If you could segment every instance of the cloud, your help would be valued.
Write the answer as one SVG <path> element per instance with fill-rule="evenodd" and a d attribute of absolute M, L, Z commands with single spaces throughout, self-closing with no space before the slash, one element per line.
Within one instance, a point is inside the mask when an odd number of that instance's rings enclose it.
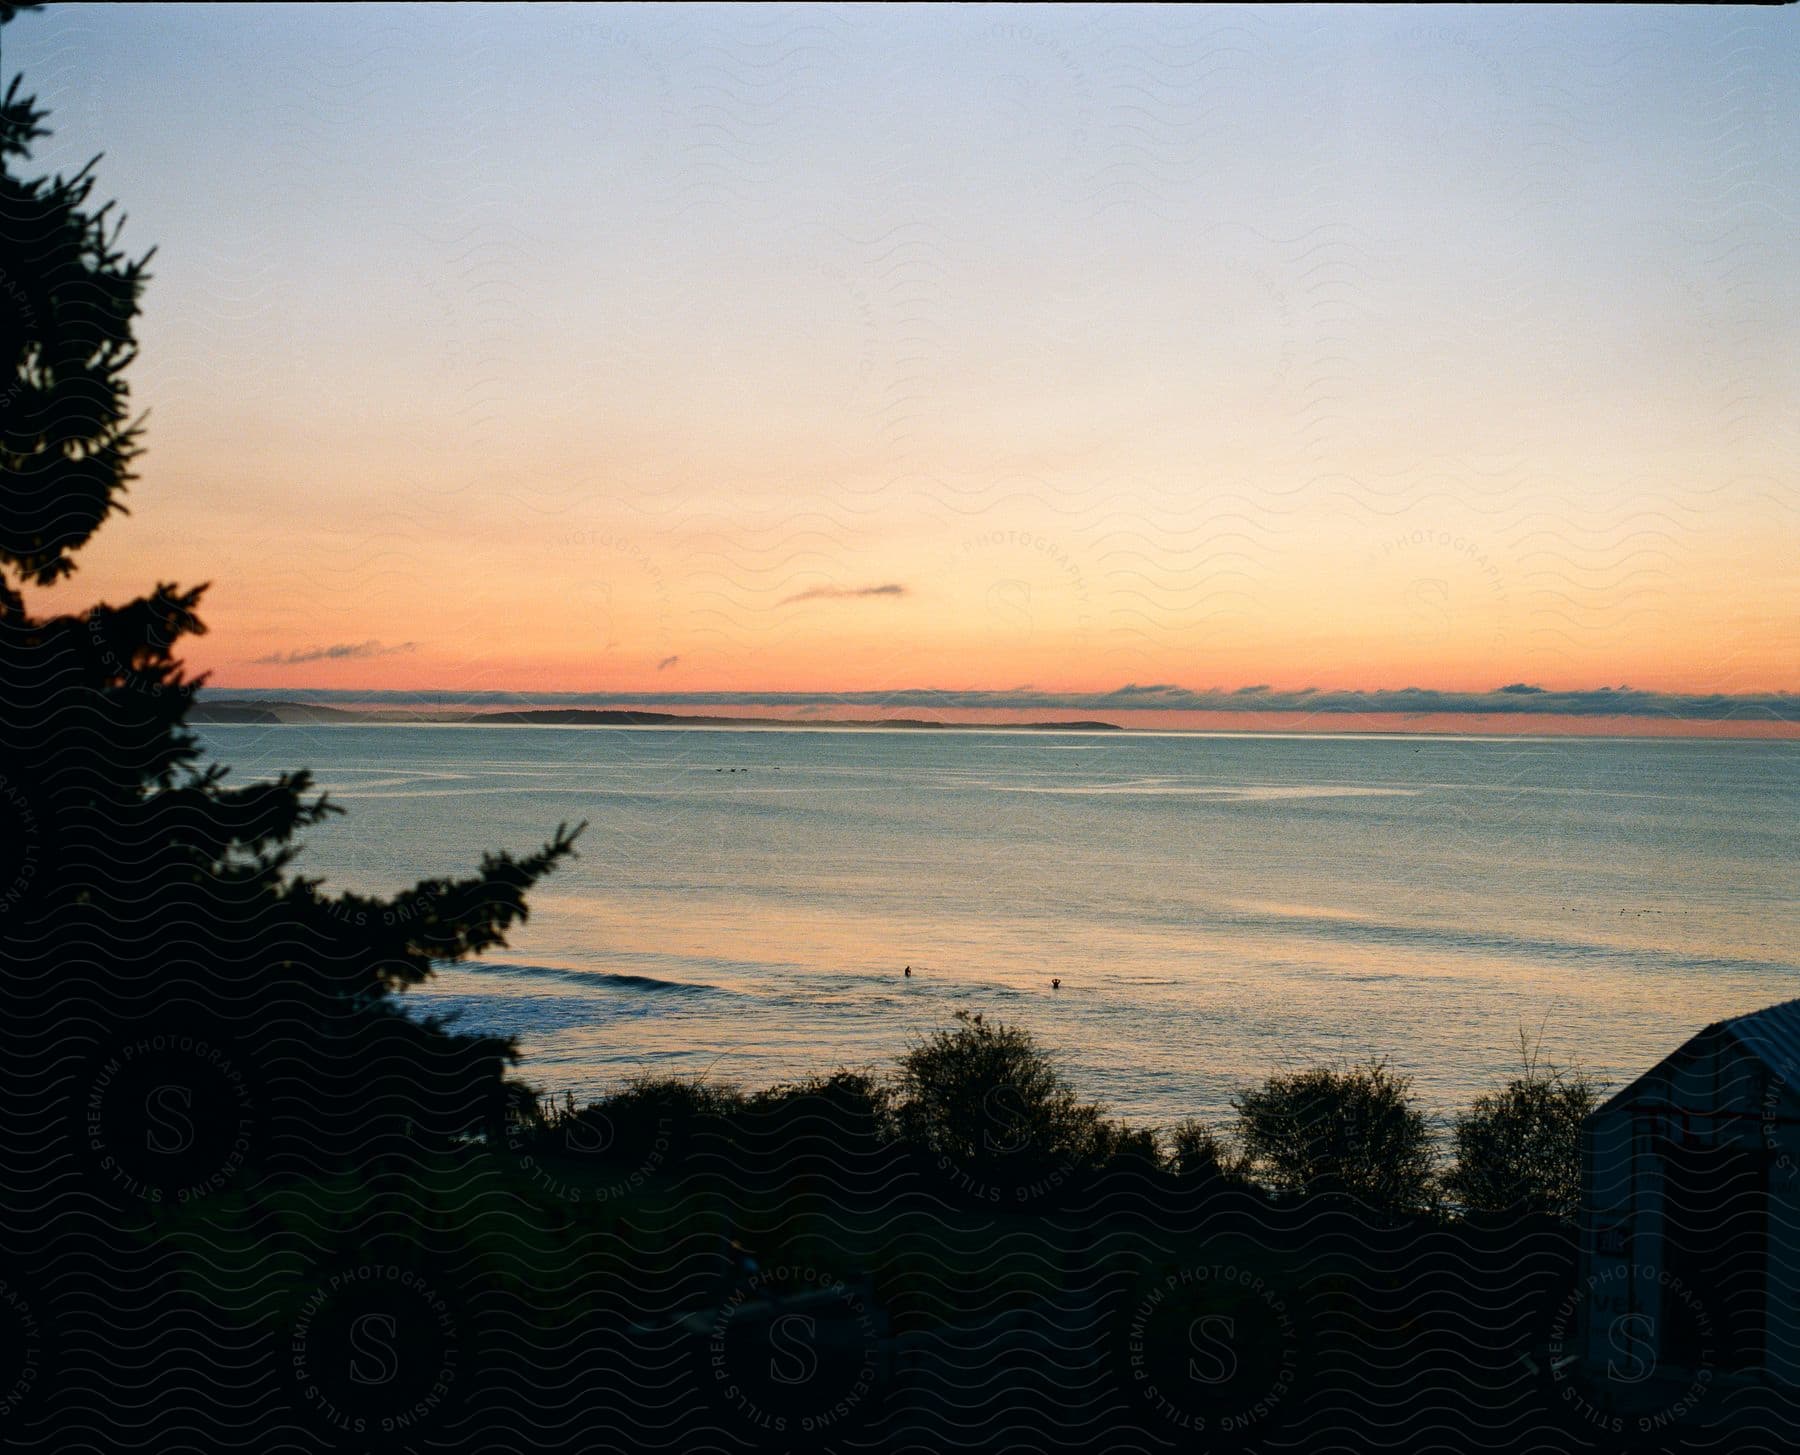
<path fill-rule="evenodd" d="M 1153 705 L 1160 705 L 1162 700 L 1171 694 L 1181 694 L 1185 690 L 1170 684 L 1151 684 L 1147 685 L 1127 684 L 1104 695 L 1110 700 L 1135 704 L 1140 700 Z"/>
<path fill-rule="evenodd" d="M 810 588 L 783 599 L 777 605 L 783 605 L 812 600 L 838 600 L 874 597 L 901 597 L 909 594 L 906 586 L 896 583 L 854 588 L 823 586 Z"/>
<path fill-rule="evenodd" d="M 257 665 L 294 665 L 320 661 L 366 659 L 413 652 L 417 646 L 413 641 L 390 646 L 372 639 L 361 643 L 342 643 L 274 653 L 254 660 Z"/>
<path fill-rule="evenodd" d="M 680 660 L 679 655 L 671 655 L 662 659 L 658 662 L 656 670 L 660 672 L 668 669 L 678 664 Z"/>

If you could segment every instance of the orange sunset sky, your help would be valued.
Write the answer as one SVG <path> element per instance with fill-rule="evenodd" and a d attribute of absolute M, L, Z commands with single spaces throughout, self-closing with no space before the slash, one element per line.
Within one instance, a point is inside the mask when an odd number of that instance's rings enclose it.
<path fill-rule="evenodd" d="M 699 694 L 858 694 L 917 688 L 1102 694 L 1126 684 L 1340 690 L 1621 687 L 1674 694 L 1775 694 L 1800 689 L 1800 601 L 1793 588 L 1800 481 L 1800 235 L 1792 225 L 1800 151 L 1800 29 L 1781 11 L 1719 10 L 513 10 L 56 8 L 10 27 L 5 61 L 53 112 L 38 166 L 69 171 L 102 150 L 101 187 L 129 212 L 128 244 L 157 247 L 132 386 L 150 422 L 130 517 L 112 520 L 49 600 L 72 609 L 167 580 L 213 582 L 190 662 L 223 688 Z"/>

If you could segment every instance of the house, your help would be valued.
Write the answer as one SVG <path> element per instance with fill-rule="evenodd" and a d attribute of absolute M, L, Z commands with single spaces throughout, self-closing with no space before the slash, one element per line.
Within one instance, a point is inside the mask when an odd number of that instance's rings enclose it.
<path fill-rule="evenodd" d="M 1685 1389 L 1692 1400 L 1742 1385 L 1800 1386 L 1800 999 L 1708 1026 L 1592 1113 L 1584 1128 L 1581 1265 L 1570 1332 L 1591 1386 L 1615 1406 L 1667 1405 Z"/>

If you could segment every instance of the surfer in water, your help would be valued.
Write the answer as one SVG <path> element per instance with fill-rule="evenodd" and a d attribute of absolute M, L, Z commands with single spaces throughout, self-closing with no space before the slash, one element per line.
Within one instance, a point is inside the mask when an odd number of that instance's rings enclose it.
<path fill-rule="evenodd" d="M 905 966 L 904 973 L 904 978 L 910 978 L 912 974 L 910 964 Z"/>
<path fill-rule="evenodd" d="M 1051 982 L 1052 988 L 1054 990 L 1060 990 L 1061 982 L 1060 978 L 1053 978 Z"/>

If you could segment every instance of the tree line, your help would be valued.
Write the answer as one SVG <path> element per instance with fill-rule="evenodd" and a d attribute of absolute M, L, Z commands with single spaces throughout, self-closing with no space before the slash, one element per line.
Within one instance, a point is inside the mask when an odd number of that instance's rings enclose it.
<path fill-rule="evenodd" d="M 1601 1088 L 1586 1073 L 1546 1062 L 1522 1032 L 1519 1071 L 1452 1117 L 1442 1138 L 1413 1093 L 1413 1079 L 1382 1060 L 1278 1072 L 1232 1096 L 1233 1118 L 1221 1127 L 1189 1118 L 1166 1130 L 1127 1124 L 1077 1095 L 1051 1053 L 1028 1028 L 960 1010 L 951 1024 L 927 1035 L 902 1055 L 891 1077 L 847 1069 L 753 1092 L 678 1076 L 646 1076 L 584 1106 L 525 1101 L 510 1141 L 544 1148 L 548 1157 L 585 1151 L 629 1162 L 655 1133 L 687 1140 L 699 1126 L 750 1130 L 767 1139 L 802 1116 L 815 1138 L 834 1131 L 849 1148 L 867 1145 L 909 1148 L 988 1202 L 1024 1201 L 1059 1180 L 1133 1169 L 1216 1186 L 1255 1189 L 1279 1199 L 1344 1199 L 1386 1215 L 1498 1215 L 1573 1220 L 1580 1206 L 1582 1122 L 1598 1103 Z"/>

